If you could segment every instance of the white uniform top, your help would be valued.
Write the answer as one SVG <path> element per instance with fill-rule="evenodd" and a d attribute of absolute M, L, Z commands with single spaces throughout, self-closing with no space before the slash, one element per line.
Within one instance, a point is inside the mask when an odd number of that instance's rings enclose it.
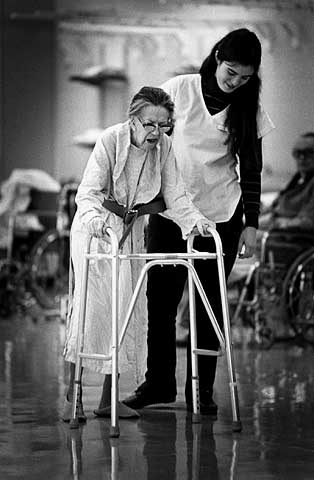
<path fill-rule="evenodd" d="M 226 222 L 232 217 L 241 196 L 241 191 L 237 169 L 237 159 L 228 152 L 228 147 L 225 143 L 228 133 L 224 125 L 228 107 L 214 115 L 210 114 L 204 101 L 201 86 L 201 76 L 197 74 L 187 74 L 175 77 L 162 84 L 161 88 L 170 95 L 175 104 L 175 115 L 176 121 L 173 136 L 173 146 L 180 170 L 188 192 L 192 195 L 192 199 L 194 203 L 206 217 L 216 222 Z M 260 106 L 257 119 L 258 138 L 263 137 L 275 127 L 264 109 Z"/>

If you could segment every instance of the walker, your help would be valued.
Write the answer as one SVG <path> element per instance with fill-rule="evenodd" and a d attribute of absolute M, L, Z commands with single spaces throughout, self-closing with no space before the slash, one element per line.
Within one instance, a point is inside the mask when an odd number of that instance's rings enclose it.
<path fill-rule="evenodd" d="M 134 307 L 146 275 L 149 269 L 156 265 L 184 265 L 188 270 L 188 280 L 190 319 L 192 372 L 192 392 L 193 404 L 192 423 L 201 423 L 199 396 L 199 388 L 197 355 L 212 355 L 217 356 L 226 352 L 233 419 L 232 424 L 232 432 L 238 432 L 242 431 L 239 410 L 238 394 L 232 347 L 229 315 L 221 240 L 215 229 L 209 227 L 209 234 L 213 237 L 217 253 L 201 252 L 193 249 L 194 235 L 190 235 L 187 241 L 187 253 L 160 253 L 124 254 L 119 252 L 119 241 L 115 232 L 109 226 L 106 230 L 110 238 L 111 244 L 111 253 L 90 253 L 91 237 L 87 246 L 83 261 L 83 272 L 81 290 L 79 326 L 75 374 L 74 392 L 70 428 L 79 428 L 79 423 L 76 414 L 76 407 L 80 384 L 80 372 L 83 358 L 94 359 L 105 361 L 112 360 L 111 418 L 110 437 L 120 437 L 117 406 L 119 394 L 118 390 L 119 352 L 122 343 L 132 315 Z M 96 354 L 83 351 L 87 293 L 89 264 L 90 260 L 100 261 L 104 259 L 110 259 L 112 266 L 112 346 L 110 355 Z M 194 259 L 216 259 L 217 263 L 221 298 L 223 321 L 223 333 L 215 317 L 194 266 Z M 118 332 L 119 268 L 120 262 L 142 260 L 147 260 L 141 271 L 127 310 L 126 317 L 120 333 Z M 195 285 L 199 293 L 220 344 L 220 351 L 207 350 L 197 348 L 197 336 L 195 316 Z"/>

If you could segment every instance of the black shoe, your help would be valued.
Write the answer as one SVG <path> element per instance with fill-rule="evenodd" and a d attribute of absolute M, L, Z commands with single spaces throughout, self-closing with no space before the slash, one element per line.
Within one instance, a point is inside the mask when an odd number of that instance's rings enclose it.
<path fill-rule="evenodd" d="M 217 416 L 218 410 L 217 404 L 213 401 L 212 394 L 212 390 L 200 390 L 199 394 L 200 398 L 200 413 L 206 415 L 208 415 Z M 191 399 L 189 394 L 186 398 L 187 410 L 193 412 L 193 406 L 192 397 Z"/>
<path fill-rule="evenodd" d="M 152 391 L 145 381 L 134 393 L 122 401 L 124 404 L 133 409 L 140 409 L 146 406 L 154 404 L 167 403 L 171 403 L 175 402 L 176 398 L 176 394 L 171 394 L 165 393 L 161 391 L 160 392 Z"/>
<path fill-rule="evenodd" d="M 217 417 L 218 412 L 218 408 L 216 404 L 212 399 L 211 402 L 207 403 L 204 403 L 200 402 L 200 413 L 203 415 L 208 415 Z M 187 403 L 187 410 L 191 412 L 193 412 L 193 404 L 191 403 Z"/>

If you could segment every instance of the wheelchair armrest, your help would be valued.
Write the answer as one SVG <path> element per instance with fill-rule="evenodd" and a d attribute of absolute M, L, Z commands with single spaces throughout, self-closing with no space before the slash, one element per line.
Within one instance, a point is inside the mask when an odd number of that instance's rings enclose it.
<path fill-rule="evenodd" d="M 273 238 L 274 240 L 279 239 L 283 239 L 288 242 L 291 243 L 306 242 L 314 244 L 314 231 L 308 230 L 302 230 L 295 228 L 279 229 L 271 229 L 269 232 L 268 239 Z"/>
<path fill-rule="evenodd" d="M 273 250 L 279 251 L 282 250 L 289 251 L 289 250 L 293 251 L 300 250 L 300 248 L 306 249 L 314 245 L 314 232 L 310 231 L 301 230 L 296 228 L 282 229 L 274 229 L 276 228 L 270 230 L 261 232 L 260 249 L 260 259 L 263 264 L 266 260 L 266 251 Z"/>

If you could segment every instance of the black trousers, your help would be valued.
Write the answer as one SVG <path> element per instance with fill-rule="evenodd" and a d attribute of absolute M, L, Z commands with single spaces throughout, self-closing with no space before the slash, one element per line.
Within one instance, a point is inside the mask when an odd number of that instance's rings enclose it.
<path fill-rule="evenodd" d="M 148 273 L 147 295 L 148 307 L 148 348 L 146 380 L 152 390 L 162 391 L 169 394 L 176 394 L 176 318 L 178 305 L 181 299 L 188 272 L 186 266 L 153 266 Z M 181 230 L 175 223 L 159 215 L 150 215 L 147 231 L 147 249 L 149 253 L 186 252 L 186 242 L 182 238 Z M 230 274 L 236 258 L 239 238 L 243 227 L 242 217 L 244 213 L 241 200 L 232 218 L 227 222 L 217 224 L 217 230 L 221 238 L 224 255 L 224 262 L 226 277 Z M 217 266 L 217 261 L 211 260 L 196 260 L 194 265 L 212 308 L 218 323 L 222 325 L 222 315 Z M 196 315 L 198 348 L 217 350 L 219 346 L 218 340 L 199 295 L 196 290 Z M 216 371 L 217 357 L 211 356 L 199 356 L 198 360 L 200 395 L 200 399 L 203 391 L 212 392 Z M 194 241 L 194 247 L 200 251 L 215 251 L 215 245 L 212 238 L 197 236 Z M 191 370 L 190 347 L 188 343 L 187 353 L 186 401 L 191 401 Z"/>

